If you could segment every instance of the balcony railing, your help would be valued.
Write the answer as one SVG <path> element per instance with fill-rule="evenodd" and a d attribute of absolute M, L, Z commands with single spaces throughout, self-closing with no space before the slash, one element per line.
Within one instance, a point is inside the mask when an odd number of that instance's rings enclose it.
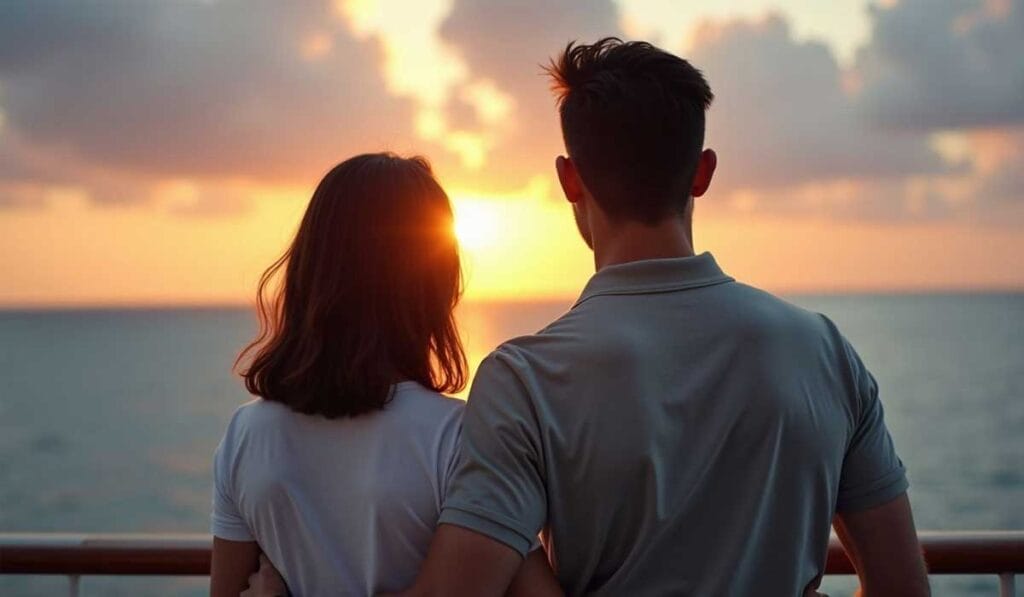
<path fill-rule="evenodd" d="M 63 575 L 69 578 L 69 594 L 76 597 L 81 575 L 122 575 L 203 576 L 210 573 L 211 536 L 199 534 L 154 535 L 138 534 L 40 534 L 0 533 L 0 574 L 45 575 Z M 1015 575 L 1024 573 L 1024 531 L 986 531 L 952 532 L 924 531 L 918 534 L 932 575 L 960 575 L 969 574 L 998 575 L 1001 597 L 1015 596 Z M 854 574 L 853 566 L 838 541 L 833 537 L 829 547 L 825 574 L 834 575 Z"/>

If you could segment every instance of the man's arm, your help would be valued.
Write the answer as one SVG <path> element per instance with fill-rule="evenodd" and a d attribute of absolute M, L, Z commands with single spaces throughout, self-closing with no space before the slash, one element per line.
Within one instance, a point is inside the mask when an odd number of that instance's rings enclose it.
<path fill-rule="evenodd" d="M 506 597 L 563 597 L 564 593 L 551 567 L 545 550 L 538 548 L 530 552 L 521 566 L 506 593 Z"/>
<path fill-rule="evenodd" d="M 915 530 L 910 504 L 905 492 L 897 497 L 879 506 L 859 511 L 840 512 L 834 519 L 834 527 L 857 572 L 860 581 L 862 594 L 867 597 L 896 595 L 910 597 L 930 595 L 927 571 Z"/>
<path fill-rule="evenodd" d="M 522 556 L 514 549 L 486 536 L 464 528 L 448 524 L 440 524 L 436 531 L 426 558 L 413 587 L 392 597 L 469 597 L 502 596 L 511 585 L 513 578 L 523 562 Z"/>
<path fill-rule="evenodd" d="M 516 550 L 486 536 L 455 525 L 441 524 L 437 529 L 426 559 L 413 588 L 391 597 L 460 597 L 465 596 L 562 597 L 563 593 L 549 564 L 544 549 L 535 549 L 524 560 Z"/>
<path fill-rule="evenodd" d="M 478 369 L 464 415 L 460 460 L 447 490 L 434 538 L 418 577 L 408 594 L 418 596 L 505 595 L 545 522 L 547 505 L 541 432 L 536 412 L 522 378 L 512 367 L 520 358 L 512 351 L 504 352 L 500 349 L 483 361 Z"/>
<path fill-rule="evenodd" d="M 906 493 L 908 484 L 903 464 L 897 455 L 884 419 L 884 411 L 877 382 L 867 369 L 851 345 L 840 336 L 843 353 L 850 376 L 850 411 L 855 417 L 842 467 L 836 501 L 836 514 L 833 524 L 860 578 L 862 592 L 870 597 L 894 595 L 918 596 L 930 594 L 926 569 L 914 526 L 910 505 Z"/>

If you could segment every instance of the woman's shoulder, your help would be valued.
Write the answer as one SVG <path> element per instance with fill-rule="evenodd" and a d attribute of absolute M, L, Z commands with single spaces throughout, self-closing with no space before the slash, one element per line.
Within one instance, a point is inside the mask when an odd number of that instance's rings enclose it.
<path fill-rule="evenodd" d="M 380 411 L 353 418 L 329 419 L 314 415 L 298 413 L 281 403 L 261 398 L 252 399 L 237 407 L 228 424 L 226 439 L 240 441 L 245 437 L 277 436 L 291 432 L 320 434 L 339 429 L 370 428 L 422 428 L 425 433 L 429 430 L 460 426 L 464 407 L 464 401 L 441 394 L 414 382 L 398 383 L 391 401 Z"/>
<path fill-rule="evenodd" d="M 432 390 L 414 381 L 406 381 L 396 385 L 393 398 L 389 406 L 397 410 L 422 414 L 432 414 L 446 418 L 453 415 L 460 416 L 465 405 L 465 401 L 448 396 Z"/>
<path fill-rule="evenodd" d="M 237 407 L 231 417 L 227 429 L 227 436 L 243 433 L 269 425 L 279 424 L 283 420 L 296 416 L 288 407 L 280 403 L 264 399 L 259 397 L 255 397 Z"/>
<path fill-rule="evenodd" d="M 441 394 L 414 382 L 404 382 L 397 385 L 393 399 L 385 408 L 386 418 L 391 422 L 384 425 L 395 425 L 407 430 L 416 429 L 420 430 L 420 435 L 431 436 L 457 434 L 460 428 L 465 405 L 464 401 Z"/>
<path fill-rule="evenodd" d="M 414 382 L 404 382 L 397 385 L 393 399 L 384 410 L 390 414 L 389 423 L 385 423 L 392 431 L 400 433 L 406 441 L 424 450 L 436 452 L 437 461 L 441 471 L 446 470 L 448 464 L 457 453 L 465 404 L 463 400 L 441 394 Z"/>
<path fill-rule="evenodd" d="M 272 418 L 285 416 L 292 412 L 286 405 L 259 397 L 254 397 L 236 408 L 232 418 L 234 420 L 250 421 L 265 418 Z"/>
<path fill-rule="evenodd" d="M 407 415 L 417 419 L 446 419 L 454 416 L 460 418 L 465 405 L 463 400 L 441 394 L 412 381 L 397 383 L 392 399 L 385 408 L 383 412 L 391 412 L 400 416 Z M 278 424 L 286 420 L 307 421 L 313 423 L 327 421 L 320 417 L 298 413 L 282 403 L 257 397 L 238 406 L 232 416 L 228 428 L 251 428 L 269 424 Z M 337 419 L 336 421 L 355 422 L 355 419 Z"/>

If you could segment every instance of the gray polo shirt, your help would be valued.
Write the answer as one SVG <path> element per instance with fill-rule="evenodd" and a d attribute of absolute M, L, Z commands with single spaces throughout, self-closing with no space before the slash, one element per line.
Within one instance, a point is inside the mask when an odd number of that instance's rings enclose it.
<path fill-rule="evenodd" d="M 492 353 L 479 367 L 465 414 L 461 460 L 444 503 L 439 521 L 475 530 L 524 553 L 541 530 L 561 583 L 568 595 L 796 595 L 823 570 L 831 521 L 836 511 L 870 508 L 896 498 L 908 488 L 904 471 L 885 426 L 876 382 L 830 320 L 731 279 L 707 253 L 695 257 L 641 261 L 607 267 L 594 276 L 571 311 L 537 334 L 510 340 Z"/>

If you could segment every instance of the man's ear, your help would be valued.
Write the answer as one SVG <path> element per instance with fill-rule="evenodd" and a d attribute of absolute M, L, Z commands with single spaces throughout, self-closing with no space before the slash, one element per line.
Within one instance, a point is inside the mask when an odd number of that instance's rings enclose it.
<path fill-rule="evenodd" d="M 691 189 L 691 196 L 695 197 L 699 197 L 705 194 L 711 183 L 717 164 L 717 156 L 713 149 L 704 149 L 700 156 Z"/>
<path fill-rule="evenodd" d="M 571 203 L 578 203 L 583 197 L 583 185 L 579 178 L 577 170 L 571 158 L 564 156 L 559 156 L 556 160 L 555 164 L 560 184 L 567 200 Z"/>

